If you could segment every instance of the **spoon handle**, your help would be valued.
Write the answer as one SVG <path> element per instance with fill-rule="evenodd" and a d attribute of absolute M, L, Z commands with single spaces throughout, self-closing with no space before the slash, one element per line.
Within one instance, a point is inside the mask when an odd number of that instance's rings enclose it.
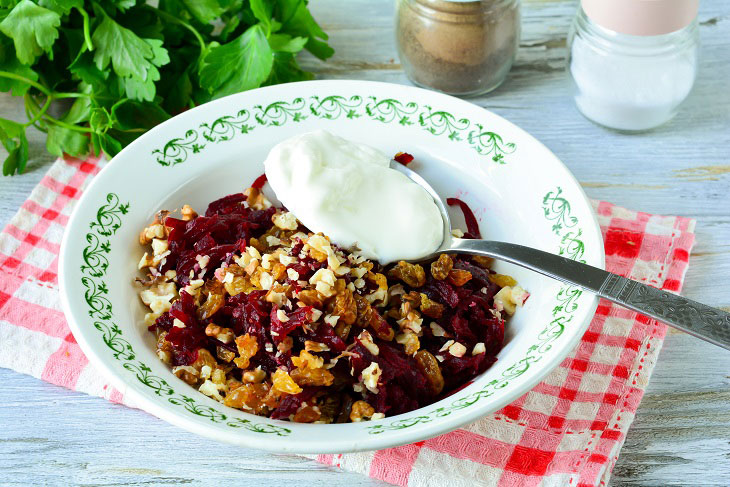
<path fill-rule="evenodd" d="M 562 281 L 577 285 L 611 301 L 660 321 L 726 349 L 730 350 L 730 314 L 683 297 L 663 291 L 580 262 L 572 260 L 539 250 L 511 243 L 484 240 L 454 239 L 450 248 L 440 251 L 447 253 L 458 253 L 484 255 L 513 263 Z"/>

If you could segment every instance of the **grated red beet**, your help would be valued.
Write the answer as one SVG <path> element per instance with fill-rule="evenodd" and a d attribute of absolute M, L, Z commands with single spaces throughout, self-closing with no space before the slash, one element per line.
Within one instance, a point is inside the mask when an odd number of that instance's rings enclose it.
<path fill-rule="evenodd" d="M 406 166 L 414 160 L 414 156 L 408 153 L 400 152 L 394 156 L 394 160 Z"/>
<path fill-rule="evenodd" d="M 174 319 L 169 312 L 165 312 L 156 319 L 155 323 L 149 326 L 148 329 L 150 331 L 162 330 L 163 331 L 169 331 L 173 325 Z"/>
<path fill-rule="evenodd" d="M 322 389 L 319 387 L 304 387 L 301 393 L 294 395 L 285 395 L 280 403 L 278 408 L 274 410 L 271 416 L 272 419 L 288 419 L 293 414 L 295 414 L 301 405 L 315 396 L 315 394 Z"/>
<path fill-rule="evenodd" d="M 345 333 L 325 323 L 312 323 L 313 307 L 289 304 L 282 309 L 264 300 L 267 291 L 261 290 L 226 297 L 225 303 L 213 316 L 205 320 L 197 320 L 195 299 L 182 289 L 169 312 L 162 314 L 149 329 L 158 333 L 164 331 L 173 349 L 173 365 L 189 365 L 197 359 L 199 350 L 205 348 L 213 354 L 222 349 L 237 353 L 235 342 L 226 343 L 205 335 L 205 327 L 211 323 L 231 329 L 238 337 L 247 333 L 256 338 L 259 346 L 256 355 L 250 359 L 250 365 L 273 374 L 278 368 L 293 371 L 292 354 L 298 355 L 308 340 L 323 344 L 330 349 L 316 353 L 326 361 L 341 357 L 331 370 L 335 377 L 334 388 L 305 387 L 299 395 L 285 395 L 270 417 L 287 419 L 309 400 L 320 401 L 325 393 L 355 394 L 351 387 L 362 379 L 361 372 L 375 361 L 381 369 L 377 394 L 365 389 L 362 396 L 378 411 L 393 416 L 425 406 L 456 391 L 494 363 L 504 340 L 504 320 L 493 315 L 493 297 L 500 287 L 488 280 L 490 272 L 476 265 L 468 257 L 456 256 L 453 268 L 469 271 L 473 278 L 461 286 L 455 286 L 446 280 L 437 280 L 428 272 L 425 285 L 414 289 L 404 284 L 405 291 L 422 293 L 445 307 L 439 318 L 429 319 L 445 329 L 448 336 L 437 337 L 424 322 L 419 348 L 439 357 L 445 385 L 440 395 L 435 395 L 413 357 L 405 354 L 403 346 L 395 341 L 385 341 L 376 337 L 402 333 L 392 315 L 380 308 L 373 308 L 367 325 L 379 352 L 376 356 L 357 338 L 363 329 L 356 323 Z M 246 195 L 239 193 L 221 198 L 211 203 L 204 214 L 188 221 L 167 216 L 169 254 L 159 268 L 161 272 L 172 269 L 177 272 L 176 282 L 180 290 L 193 279 L 212 278 L 213 271 L 223 264 L 232 264 L 234 255 L 244 251 L 251 238 L 258 238 L 271 227 L 276 208 L 261 210 L 245 207 Z M 294 238 L 289 254 L 299 259 L 287 267 L 299 273 L 298 280 L 287 280 L 294 292 L 292 301 L 301 288 L 298 281 L 307 280 L 327 263 L 302 255 L 303 241 Z M 449 339 L 455 339 L 470 351 L 478 343 L 484 343 L 486 353 L 459 357 L 439 351 Z M 467 224 L 466 238 L 480 238 L 477 220 L 465 202 L 451 197 L 447 203 L 461 207 Z M 378 285 L 374 280 L 366 280 L 366 284 L 355 291 L 362 296 L 374 291 Z M 400 154 L 394 158 L 405 165 L 414 160 L 410 154 Z M 293 349 L 280 348 L 287 337 L 293 338 Z M 252 186 L 259 189 L 267 182 L 263 174 Z M 387 274 L 389 269 L 377 265 L 372 271 Z M 174 327 L 175 318 L 185 323 L 185 328 Z M 281 321 L 279 310 L 286 312 L 287 319 Z M 342 278 L 348 283 L 354 279 L 347 275 Z M 331 305 L 321 311 L 331 313 Z"/>
<path fill-rule="evenodd" d="M 312 322 L 312 306 L 305 306 L 294 311 L 294 312 L 287 314 L 288 320 L 286 321 L 281 321 L 277 315 L 279 310 L 277 307 L 272 307 L 270 315 L 271 328 L 271 334 L 275 343 L 283 341 L 286 337 L 290 333 L 299 327 Z"/>
<path fill-rule="evenodd" d="M 265 184 L 267 180 L 267 177 L 265 173 L 264 173 L 254 180 L 254 181 L 251 186 L 252 187 L 258 189 L 262 189 Z"/>
<path fill-rule="evenodd" d="M 189 326 L 182 328 L 172 326 L 165 338 L 173 346 L 173 365 L 189 365 L 197 359 L 199 349 L 207 343 L 207 337 L 199 327 Z"/>
<path fill-rule="evenodd" d="M 247 196 L 242 193 L 230 194 L 210 203 L 206 211 L 205 216 L 208 217 L 218 214 L 229 214 L 237 210 L 243 209 L 241 203 L 247 199 Z"/>
<path fill-rule="evenodd" d="M 457 198 L 447 198 L 447 204 L 451 206 L 458 205 L 463 213 L 467 227 L 467 231 L 464 236 L 465 238 L 480 239 L 481 236 L 478 223 L 470 207 L 463 201 Z"/>

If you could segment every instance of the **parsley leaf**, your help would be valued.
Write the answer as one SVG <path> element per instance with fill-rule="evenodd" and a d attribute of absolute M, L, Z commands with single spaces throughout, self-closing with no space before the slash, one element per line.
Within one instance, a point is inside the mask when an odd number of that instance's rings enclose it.
<path fill-rule="evenodd" d="M 334 50 L 325 42 L 328 38 L 327 34 L 324 32 L 314 19 L 308 9 L 306 0 L 277 0 L 277 5 L 280 11 L 279 17 L 284 20 L 281 30 L 290 34 L 309 38 L 305 48 L 320 59 L 326 59 L 332 56 Z"/>
<path fill-rule="evenodd" d="M 199 78 L 201 86 L 209 91 L 215 98 L 258 87 L 266 80 L 271 70 L 273 62 L 273 53 L 270 47 L 262 26 L 258 24 L 249 28 L 241 35 L 229 43 L 212 48 L 203 60 L 203 64 L 199 72 Z"/>
<path fill-rule="evenodd" d="M 49 152 L 59 157 L 63 157 L 64 153 L 74 156 L 80 156 L 88 153 L 89 139 L 86 135 L 80 132 L 63 127 L 54 125 L 48 126 L 48 133 L 46 141 L 46 147 Z"/>
<path fill-rule="evenodd" d="M 39 6 L 29 0 L 21 0 L 10 12 L 0 24 L 0 31 L 14 40 L 15 48 L 18 60 L 24 64 L 29 65 L 35 62 L 36 58 L 45 52 L 52 58 L 51 46 L 58 37 L 58 28 L 61 24 L 60 15 L 56 12 Z"/>
<path fill-rule="evenodd" d="M 199 21 L 204 24 L 206 24 L 219 17 L 224 11 L 217 0 L 182 0 L 182 2 L 189 12 Z"/>
<path fill-rule="evenodd" d="M 104 19 L 94 32 L 92 42 L 95 47 L 94 56 L 94 62 L 99 70 L 104 70 L 111 62 L 114 72 L 121 77 L 132 77 L 142 81 L 146 81 L 151 70 L 169 61 L 166 50 L 160 42 L 156 49 L 150 42 L 137 36 L 134 32 L 120 25 L 108 16 L 104 14 Z"/>
<path fill-rule="evenodd" d="M 305 49 L 323 60 L 333 54 L 326 35 L 309 12 L 307 0 L 160 0 L 153 2 L 142 0 L 0 0 L 0 90 L 24 98 L 28 122 L 24 123 L 0 119 L 0 141 L 7 155 L 2 163 L 4 175 L 24 172 L 28 158 L 28 141 L 24 130 L 32 125 L 47 133 L 46 149 L 56 155 L 70 154 L 81 157 L 90 152 L 111 157 L 146 131 L 177 113 L 215 98 L 265 85 L 310 79 L 314 76 L 300 68 L 295 55 Z"/>
<path fill-rule="evenodd" d="M 293 37 L 287 34 L 272 34 L 269 38 L 269 45 L 273 51 L 281 51 L 291 53 L 296 53 L 302 50 L 307 43 L 309 39 L 305 37 Z"/>
<path fill-rule="evenodd" d="M 28 142 L 25 133 L 25 127 L 19 123 L 6 119 L 0 118 L 0 141 L 7 151 L 8 155 L 4 161 L 2 171 L 4 176 L 11 175 L 16 172 L 23 172 L 28 160 Z"/>

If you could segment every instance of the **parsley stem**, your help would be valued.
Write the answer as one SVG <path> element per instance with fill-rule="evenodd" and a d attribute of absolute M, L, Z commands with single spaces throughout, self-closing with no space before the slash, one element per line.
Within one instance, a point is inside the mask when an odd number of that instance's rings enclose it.
<path fill-rule="evenodd" d="M 83 31 L 86 47 L 89 51 L 93 51 L 94 47 L 91 40 L 90 31 L 90 23 L 88 13 L 81 7 L 77 7 L 77 11 L 82 15 L 83 19 Z"/>
<path fill-rule="evenodd" d="M 40 119 L 42 118 L 50 106 L 51 102 L 53 98 L 51 96 L 47 96 L 45 101 L 43 105 L 39 110 L 39 111 L 34 114 L 28 121 L 22 126 L 27 127 L 36 123 Z M 26 105 L 31 97 L 32 96 L 26 93 L 25 97 Z"/>
<path fill-rule="evenodd" d="M 36 88 L 48 97 L 52 97 L 52 92 L 45 87 L 41 84 L 35 81 L 25 77 L 9 72 L 0 70 L 0 77 L 3 77 L 18 80 L 26 83 Z"/>
<path fill-rule="evenodd" d="M 198 31 L 193 26 L 188 23 L 183 21 L 176 17 L 158 8 L 146 6 L 155 11 L 159 15 L 165 19 L 182 26 L 191 32 L 196 38 L 200 44 L 201 54 L 204 52 L 206 45 L 204 40 Z"/>
<path fill-rule="evenodd" d="M 69 124 L 58 119 L 52 116 L 47 113 L 42 113 L 42 120 L 49 123 L 65 128 L 69 130 L 86 133 L 93 132 L 91 128 L 86 127 L 82 127 L 75 125 Z M 26 98 L 26 102 L 37 110 L 41 110 L 36 101 L 31 97 Z"/>

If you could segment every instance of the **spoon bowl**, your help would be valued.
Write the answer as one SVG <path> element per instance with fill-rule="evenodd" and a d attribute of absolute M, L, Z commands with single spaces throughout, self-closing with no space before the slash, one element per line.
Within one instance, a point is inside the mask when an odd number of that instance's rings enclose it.
<path fill-rule="evenodd" d="M 579 286 L 601 297 L 660 321 L 730 351 L 730 314 L 723 311 L 606 271 L 590 265 L 536 249 L 511 243 L 476 239 L 466 239 L 453 237 L 447 208 L 436 191 L 419 175 L 404 165 L 392 160 L 389 167 L 400 172 L 427 191 L 438 208 L 443 222 L 443 236 L 441 244 L 434 252 L 421 260 L 427 260 L 443 253 L 481 255 L 509 262 L 529 269 L 558 280 Z"/>

